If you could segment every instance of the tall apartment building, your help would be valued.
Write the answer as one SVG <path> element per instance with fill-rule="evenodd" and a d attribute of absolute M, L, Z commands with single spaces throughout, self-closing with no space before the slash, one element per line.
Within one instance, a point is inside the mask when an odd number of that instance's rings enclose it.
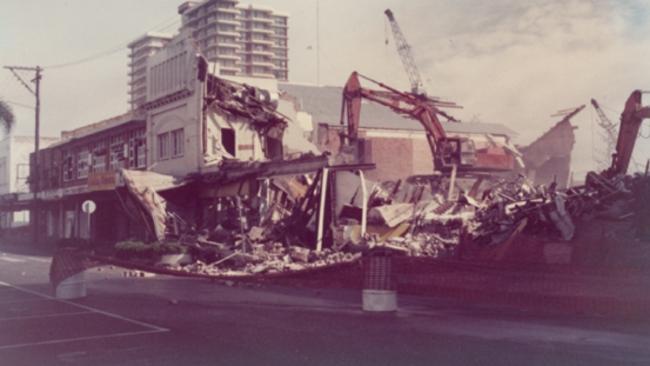
<path fill-rule="evenodd" d="M 205 0 L 203 1 L 186 1 L 177 8 L 182 20 L 181 32 L 190 32 L 198 48 L 210 62 L 216 62 L 219 66 L 220 75 L 273 78 L 283 81 L 288 81 L 288 16 L 277 12 L 272 9 L 253 5 L 239 6 L 237 0 Z M 129 44 L 129 104 L 132 111 L 147 101 L 147 59 L 168 44 L 172 37 L 171 35 L 149 32 Z"/>
<path fill-rule="evenodd" d="M 149 32 L 128 44 L 129 51 L 129 71 L 128 76 L 129 104 L 131 110 L 136 109 L 146 101 L 147 89 L 147 82 L 146 78 L 147 72 L 146 66 L 148 57 L 164 47 L 172 38 L 170 35 Z"/>
<path fill-rule="evenodd" d="M 288 81 L 288 15 L 276 12 L 272 14 L 273 21 L 272 25 L 273 33 L 272 38 L 274 42 L 272 46 L 273 54 L 272 58 L 274 66 L 274 73 L 276 78 L 281 81 Z"/>
<path fill-rule="evenodd" d="M 257 77 L 276 78 L 280 80 L 288 80 L 287 15 L 277 13 L 273 9 L 256 6 L 238 6 L 238 0 L 206 0 L 202 2 L 188 1 L 179 6 L 178 10 L 182 17 L 182 28 L 191 30 L 196 43 L 210 62 L 218 62 L 221 75 L 241 75 Z"/>

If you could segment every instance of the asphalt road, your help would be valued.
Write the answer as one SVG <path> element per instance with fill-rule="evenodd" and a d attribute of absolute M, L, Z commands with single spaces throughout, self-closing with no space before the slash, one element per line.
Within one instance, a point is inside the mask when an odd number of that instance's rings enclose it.
<path fill-rule="evenodd" d="M 54 299 L 47 278 L 49 258 L 19 247 L 0 245 L 0 365 L 337 365 L 650 365 L 650 319 L 621 319 L 545 316 L 511 309 L 489 308 L 434 299 L 399 296 L 400 309 L 397 313 L 380 315 L 361 312 L 359 292 L 226 284 L 203 280 L 163 277 L 125 277 L 126 271 L 118 269 L 91 270 L 87 274 L 88 297 L 80 300 L 64 301 Z"/>

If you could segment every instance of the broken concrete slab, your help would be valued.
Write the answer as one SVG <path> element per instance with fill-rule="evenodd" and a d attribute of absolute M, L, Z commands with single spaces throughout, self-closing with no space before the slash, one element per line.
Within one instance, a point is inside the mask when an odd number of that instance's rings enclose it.
<path fill-rule="evenodd" d="M 414 214 L 414 204 L 410 203 L 397 203 L 383 206 L 374 207 L 369 210 L 368 217 L 369 222 L 384 224 L 389 227 L 393 228 L 400 224 L 413 218 Z"/>

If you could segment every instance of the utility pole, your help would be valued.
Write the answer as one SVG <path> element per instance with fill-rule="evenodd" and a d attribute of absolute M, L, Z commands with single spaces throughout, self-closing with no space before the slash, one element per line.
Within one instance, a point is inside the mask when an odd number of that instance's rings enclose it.
<path fill-rule="evenodd" d="M 319 0 L 316 0 L 316 85 L 320 87 L 320 11 Z"/>
<path fill-rule="evenodd" d="M 38 195 L 40 182 L 39 179 L 39 158 L 40 136 L 40 85 L 42 68 L 39 66 L 34 67 L 16 66 L 5 66 L 5 68 L 11 71 L 22 85 L 35 97 L 35 133 L 34 156 L 33 166 L 30 170 L 30 179 L 32 184 L 33 194 L 33 209 L 30 218 L 32 224 L 34 245 L 39 242 L 39 218 Z M 30 86 L 20 75 L 17 71 L 31 71 L 35 73 L 35 77 L 31 80 L 35 85 L 34 91 Z"/>

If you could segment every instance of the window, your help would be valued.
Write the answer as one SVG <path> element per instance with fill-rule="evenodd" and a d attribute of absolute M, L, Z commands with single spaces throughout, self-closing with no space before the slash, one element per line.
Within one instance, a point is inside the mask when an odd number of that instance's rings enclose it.
<path fill-rule="evenodd" d="M 221 141 L 222 145 L 227 152 L 234 157 L 236 154 L 236 143 L 235 132 L 233 129 L 221 128 Z"/>
<path fill-rule="evenodd" d="M 137 168 L 141 168 L 146 167 L 146 142 L 144 138 L 143 138 L 136 140 L 136 155 L 137 157 L 136 162 L 136 166 Z"/>
<path fill-rule="evenodd" d="M 76 175 L 77 179 L 87 178 L 90 166 L 90 155 L 88 149 L 84 149 L 79 151 L 77 155 L 77 173 Z"/>
<path fill-rule="evenodd" d="M 184 129 L 178 129 L 171 132 L 172 153 L 172 157 L 182 157 L 184 153 Z"/>
<path fill-rule="evenodd" d="M 63 180 L 64 182 L 71 181 L 73 178 L 73 170 L 74 166 L 73 162 L 73 158 L 72 154 L 68 151 L 63 152 L 63 164 L 62 162 L 63 170 Z"/>
<path fill-rule="evenodd" d="M 164 160 L 169 158 L 170 156 L 170 136 L 169 132 L 164 132 L 166 133 L 158 134 L 157 138 L 158 154 L 158 160 Z"/>
<path fill-rule="evenodd" d="M 112 170 L 116 171 L 120 168 L 125 167 L 125 155 L 126 157 L 125 151 L 127 148 L 126 144 L 122 143 L 118 143 L 111 146 L 110 151 L 110 166 Z"/>
<path fill-rule="evenodd" d="M 106 142 L 99 142 L 93 151 L 92 158 L 92 172 L 104 172 L 106 169 Z"/>

